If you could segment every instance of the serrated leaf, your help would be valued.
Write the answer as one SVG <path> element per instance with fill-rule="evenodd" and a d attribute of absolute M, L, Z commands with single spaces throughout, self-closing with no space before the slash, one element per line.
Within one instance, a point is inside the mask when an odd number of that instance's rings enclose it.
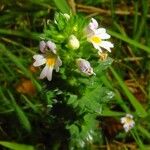
<path fill-rule="evenodd" d="M 87 109 L 88 111 L 100 113 L 101 109 L 100 100 L 101 96 L 100 94 L 101 86 L 98 86 L 96 85 L 92 88 L 90 88 L 85 91 L 84 95 L 79 101 L 79 106 L 83 108 L 83 110 Z"/>

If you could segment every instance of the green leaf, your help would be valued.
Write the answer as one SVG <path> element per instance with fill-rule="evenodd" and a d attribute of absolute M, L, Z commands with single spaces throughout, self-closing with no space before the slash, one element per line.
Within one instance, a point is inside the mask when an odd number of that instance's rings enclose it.
<path fill-rule="evenodd" d="M 17 143 L 4 141 L 0 141 L 0 145 L 1 145 L 7 148 L 14 150 L 35 150 L 33 146 L 23 144 L 19 144 Z"/>

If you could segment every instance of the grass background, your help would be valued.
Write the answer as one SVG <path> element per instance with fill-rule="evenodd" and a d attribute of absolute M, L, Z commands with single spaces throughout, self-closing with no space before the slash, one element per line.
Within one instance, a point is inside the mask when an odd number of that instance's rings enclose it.
<path fill-rule="evenodd" d="M 43 144 L 43 141 L 47 139 L 46 130 L 45 128 L 41 131 L 32 132 L 33 125 L 37 131 L 44 126 L 37 119 L 38 114 L 42 120 L 46 119 L 39 113 L 45 109 L 45 107 L 38 98 L 41 94 L 42 86 L 41 81 L 37 80 L 35 76 L 37 76 L 31 65 L 33 61 L 32 56 L 38 51 L 39 37 L 40 33 L 42 33 L 45 22 L 49 19 L 53 19 L 54 12 L 58 9 L 64 13 L 70 11 L 70 8 L 75 13 L 83 15 L 86 17 L 95 17 L 100 23 L 100 24 L 108 29 L 108 33 L 112 36 L 113 42 L 115 46 L 110 55 L 114 60 L 112 67 L 110 67 L 106 75 L 100 77 L 102 81 L 109 89 L 115 90 L 115 100 L 117 103 L 112 109 L 119 107 L 124 110 L 125 113 L 129 113 L 135 110 L 135 114 L 137 125 L 131 134 L 133 138 L 126 139 L 125 135 L 119 135 L 121 142 L 115 137 L 119 125 L 111 118 L 114 116 L 118 116 L 119 112 L 111 112 L 107 111 L 103 114 L 106 125 L 108 120 L 112 122 L 112 127 L 105 125 L 103 128 L 108 136 L 104 137 L 103 142 L 99 145 L 90 145 L 88 149 L 120 149 L 138 149 L 137 147 L 144 150 L 150 149 L 150 123 L 150 102 L 150 45 L 150 13 L 149 9 L 150 5 L 150 0 L 100 0 L 69 0 L 71 1 L 57 0 L 52 1 L 46 0 L 28 0 L 24 1 L 20 0 L 2 0 L 0 3 L 0 140 L 1 140 L 0 144 L 12 149 L 23 150 L 33 149 L 33 147 L 28 145 L 34 145 L 38 149 L 48 149 L 47 144 Z M 51 95 L 42 95 L 44 101 L 46 97 L 50 99 Z M 113 137 L 111 141 L 108 141 L 109 137 Z M 42 137 L 37 140 L 37 135 Z M 23 143 L 27 145 L 22 145 L 16 143 Z M 14 141 L 15 143 L 5 141 L 7 141 Z M 56 142 L 56 150 L 58 144 Z M 36 135 L 33 133 L 39 133 Z"/>

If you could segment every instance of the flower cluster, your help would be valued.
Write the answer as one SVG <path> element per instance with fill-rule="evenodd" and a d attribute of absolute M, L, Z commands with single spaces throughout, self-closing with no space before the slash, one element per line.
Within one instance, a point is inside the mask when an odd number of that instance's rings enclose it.
<path fill-rule="evenodd" d="M 113 48 L 113 44 L 111 42 L 107 41 L 106 40 L 110 38 L 110 34 L 106 33 L 106 29 L 102 28 L 98 28 L 98 23 L 93 17 L 91 20 L 89 24 L 83 27 L 79 30 L 78 27 L 81 24 L 79 23 L 74 22 L 74 24 L 70 25 L 72 23 L 72 19 L 70 15 L 66 14 L 58 14 L 54 20 L 54 26 L 57 26 L 56 30 L 59 30 L 58 32 L 56 31 L 53 33 L 59 33 L 55 35 L 57 36 L 52 35 L 53 31 L 49 28 L 47 33 L 45 34 L 49 33 L 50 34 L 48 37 L 44 38 L 46 40 L 40 42 L 39 48 L 41 52 L 41 54 L 34 55 L 33 58 L 36 60 L 33 64 L 36 68 L 45 64 L 45 66 L 42 71 L 40 75 L 40 79 L 42 79 L 46 77 L 50 81 L 52 80 L 52 76 L 53 70 L 59 71 L 59 68 L 62 64 L 65 65 L 65 61 L 69 63 L 73 60 L 72 64 L 76 64 L 76 66 L 79 70 L 82 73 L 88 76 L 95 75 L 94 70 L 91 66 L 91 65 L 89 61 L 85 59 L 85 54 L 84 56 L 85 51 L 83 52 L 82 52 L 84 48 L 83 47 L 82 43 L 92 43 L 94 48 L 98 50 L 98 54 L 101 60 L 105 60 L 107 57 L 107 53 L 102 53 L 102 49 L 105 49 L 111 52 L 111 48 Z M 60 38 L 61 36 L 61 41 L 54 38 L 56 38 L 56 37 Z M 85 40 L 85 38 L 81 38 L 86 36 L 86 41 L 82 41 L 83 39 Z M 56 28 L 54 27 L 53 26 L 52 30 Z M 76 30 L 73 29 L 76 27 Z M 87 49 L 87 45 L 85 49 Z M 82 49 L 79 48 L 82 47 Z M 64 23 L 63 21 L 64 18 Z M 69 59 L 67 60 L 64 59 Z"/>
<path fill-rule="evenodd" d="M 126 116 L 121 118 L 120 120 L 123 125 L 123 127 L 125 131 L 126 132 L 127 132 L 134 127 L 135 123 L 133 119 L 133 116 L 130 114 L 126 114 Z"/>

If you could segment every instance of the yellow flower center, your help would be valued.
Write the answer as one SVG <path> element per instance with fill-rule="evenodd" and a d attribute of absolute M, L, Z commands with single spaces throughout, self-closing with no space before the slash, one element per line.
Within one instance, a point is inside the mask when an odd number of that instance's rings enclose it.
<path fill-rule="evenodd" d="M 46 64 L 49 66 L 54 66 L 56 62 L 56 58 L 55 57 L 51 57 L 47 59 Z"/>
<path fill-rule="evenodd" d="M 91 37 L 91 41 L 97 44 L 101 42 L 102 41 L 100 37 L 96 36 L 92 36 L 94 37 Z"/>
<path fill-rule="evenodd" d="M 129 117 L 126 117 L 126 124 L 130 124 L 132 121 L 133 120 Z"/>

